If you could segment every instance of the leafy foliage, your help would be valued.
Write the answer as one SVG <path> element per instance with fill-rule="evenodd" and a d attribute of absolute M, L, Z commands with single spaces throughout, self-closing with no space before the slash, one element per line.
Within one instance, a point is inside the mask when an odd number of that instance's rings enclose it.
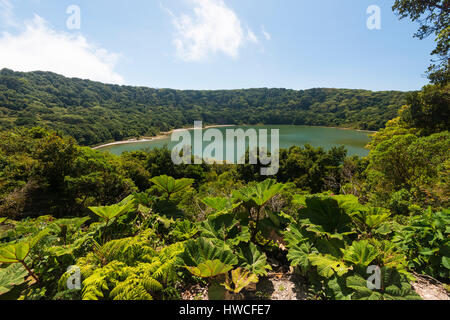
<path fill-rule="evenodd" d="M 189 267 L 196 267 L 202 263 L 209 261 L 220 260 L 223 264 L 232 266 L 236 265 L 238 261 L 236 257 L 231 250 L 220 248 L 216 246 L 209 240 L 205 238 L 199 238 L 196 240 L 190 240 L 185 243 L 185 250 L 180 256 L 185 265 Z"/>
<path fill-rule="evenodd" d="M 317 271 L 319 275 L 328 278 L 332 277 L 335 273 L 336 275 L 341 276 L 347 273 L 349 269 L 343 261 L 339 260 L 331 255 L 312 254 L 308 256 L 309 262 L 310 260 L 311 265 L 317 267 Z"/>
<path fill-rule="evenodd" d="M 211 216 L 206 220 L 199 224 L 199 228 L 201 232 L 203 237 L 208 238 L 212 240 L 217 244 L 222 243 L 230 248 L 237 245 L 242 242 L 248 242 L 250 239 L 250 235 L 249 228 L 245 225 L 241 225 L 239 220 L 235 219 L 233 215 L 229 214 L 225 214 L 217 216 Z"/>
<path fill-rule="evenodd" d="M 175 180 L 174 178 L 163 175 L 164 176 L 155 177 L 150 180 L 152 181 L 156 186 L 163 194 L 168 199 L 174 194 L 181 192 L 193 184 L 194 180 L 190 179 L 183 179 Z"/>
<path fill-rule="evenodd" d="M 258 250 L 258 248 L 252 243 L 247 244 L 242 244 L 239 248 L 238 258 L 240 261 L 239 265 L 243 268 L 249 271 L 258 276 L 267 275 L 267 271 L 272 269 L 270 265 L 268 264 L 266 254 Z"/>
<path fill-rule="evenodd" d="M 285 186 L 279 183 L 272 179 L 266 179 L 266 180 L 253 186 L 243 188 L 237 191 L 233 194 L 234 198 L 241 200 L 245 203 L 248 203 L 259 208 L 263 207 L 275 196 L 280 193 Z"/>
<path fill-rule="evenodd" d="M 370 245 L 366 239 L 362 241 L 357 241 L 353 242 L 349 248 L 342 250 L 344 255 L 343 258 L 344 261 L 347 261 L 359 267 L 366 267 L 372 264 L 373 261 L 377 258 L 379 254 L 374 246 Z"/>
<path fill-rule="evenodd" d="M 434 212 L 430 210 L 419 216 L 411 217 L 408 225 L 403 226 L 396 232 L 393 240 L 401 247 L 408 257 L 409 266 L 417 270 L 441 279 L 448 279 L 450 275 L 449 261 L 450 257 L 450 242 L 449 238 L 450 230 L 450 212 L 448 209 L 441 212 Z"/>
<path fill-rule="evenodd" d="M 113 219 L 118 217 L 123 214 L 127 213 L 133 206 L 134 205 L 132 200 L 131 198 L 129 199 L 125 199 L 127 200 L 125 204 L 117 204 L 109 206 L 97 207 L 90 207 L 89 209 L 93 212 L 98 216 L 107 222 L 107 223 Z"/>
<path fill-rule="evenodd" d="M 240 293 L 241 291 L 252 283 L 257 283 L 258 281 L 258 276 L 254 274 L 249 271 L 242 268 L 238 268 L 232 271 L 231 272 L 231 281 L 227 279 L 228 281 L 224 283 L 225 288 L 230 291 L 234 293 Z"/>
<path fill-rule="evenodd" d="M 210 207 L 215 210 L 214 211 L 214 215 L 218 215 L 231 212 L 241 204 L 240 202 L 236 203 L 232 203 L 232 199 L 221 197 L 208 197 L 203 199 L 202 198 L 202 202 L 209 207 Z"/>
<path fill-rule="evenodd" d="M 385 209 L 361 205 L 354 196 L 339 196 L 321 195 L 298 197 L 294 209 L 282 204 L 277 210 L 273 200 L 284 196 L 282 190 L 287 186 L 268 180 L 235 191 L 234 198 L 210 197 L 205 201 L 221 214 L 208 214 L 195 223 L 185 216 L 168 218 L 159 214 L 157 205 L 161 198 L 177 206 L 178 195 L 167 200 L 167 194 L 160 189 L 148 192 L 148 196 L 130 196 L 115 205 L 93 209 L 106 220 L 116 221 L 110 227 L 109 234 L 113 241 L 100 237 L 99 232 L 105 228 L 105 222 L 92 222 L 87 226 L 88 218 L 61 219 L 53 221 L 49 216 L 15 224 L 15 231 L 8 230 L 4 235 L 19 240 L 0 247 L 2 262 L 16 263 L 0 271 L 8 285 L 1 285 L 5 296 L 23 294 L 29 298 L 42 295 L 34 282 L 28 282 L 24 270 L 28 268 L 28 275 L 33 268 L 44 276 L 41 280 L 55 299 L 65 296 L 67 279 L 72 273 L 48 271 L 63 265 L 68 266 L 74 264 L 80 268 L 83 288 L 78 298 L 89 300 L 141 300 L 179 298 L 178 286 L 180 282 L 198 282 L 200 278 L 207 279 L 210 299 L 222 299 L 227 297 L 226 291 L 236 295 L 273 269 L 269 260 L 284 256 L 309 279 L 315 293 L 326 298 L 349 299 L 393 299 L 416 298 L 407 281 L 412 279 L 407 268 L 416 268 L 411 257 L 409 266 L 405 256 L 412 247 L 411 241 L 420 234 L 429 239 L 418 227 L 430 232 L 445 251 L 445 240 L 448 233 L 448 212 L 434 213 L 430 210 L 427 215 L 414 217 L 404 226 L 391 220 L 391 213 Z M 368 279 L 364 269 L 371 265 L 377 265 L 387 272 L 383 281 L 386 286 L 379 290 L 366 290 L 361 279 Z M 274 243 L 269 232 L 258 232 L 258 237 L 251 241 L 251 224 L 257 221 L 250 217 L 255 211 L 266 216 L 261 225 L 277 233 L 281 228 L 286 228 Z M 440 269 L 448 266 L 447 255 L 442 255 Z M 389 224 L 389 233 L 379 231 L 384 224 Z M 36 256 L 46 257 L 42 262 L 34 261 Z M 420 248 L 421 255 L 428 256 L 428 252 Z M 432 253 L 437 255 L 443 252 L 432 249 Z M 174 180 L 164 178 L 171 186 Z M 283 212 L 283 207 L 289 210 L 290 214 Z"/>
<path fill-rule="evenodd" d="M 30 251 L 30 243 L 25 242 L 21 242 L 21 243 L 14 244 L 3 247 L 0 248 L 0 262 L 5 263 L 18 263 L 24 261 L 28 255 Z"/>
<path fill-rule="evenodd" d="M 199 264 L 195 267 L 191 267 L 187 266 L 186 268 L 195 276 L 205 278 L 215 277 L 219 275 L 224 274 L 233 269 L 233 267 L 225 264 L 219 260 L 208 260 Z"/>
<path fill-rule="evenodd" d="M 320 199 L 322 198 L 313 197 L 306 199 L 306 207 L 300 210 L 301 223 L 306 226 L 307 230 L 315 233 L 319 236 L 326 236 L 330 238 L 336 238 L 342 240 L 344 236 L 349 235 L 353 233 L 348 225 L 351 219 L 341 207 L 340 209 L 338 202 L 331 198 Z"/>
<path fill-rule="evenodd" d="M 26 283 L 26 277 L 28 274 L 27 270 L 23 266 L 19 264 L 12 264 L 7 267 L 0 270 L 0 297 L 6 294 L 12 290 L 16 287 L 20 286 Z"/>
<path fill-rule="evenodd" d="M 287 255 L 288 260 L 291 262 L 291 266 L 295 267 L 299 266 L 302 270 L 306 270 L 311 267 L 311 263 L 309 259 L 309 256 L 314 253 L 319 253 L 315 249 L 310 243 L 307 242 L 303 243 L 290 246 L 289 251 Z"/>
<path fill-rule="evenodd" d="M 254 215 L 254 225 L 251 232 L 252 241 L 255 241 L 256 236 L 259 231 L 259 221 L 265 216 L 268 203 L 284 189 L 285 185 L 277 182 L 272 179 L 267 179 L 262 182 L 249 186 L 243 188 L 234 192 L 233 193 L 233 198 L 242 201 L 242 205 L 247 211 L 247 213 L 250 218 Z"/>
<path fill-rule="evenodd" d="M 177 222 L 175 226 L 170 233 L 170 235 L 176 239 L 177 241 L 181 241 L 188 240 L 194 237 L 199 231 L 196 225 L 191 222 L 188 220 L 184 220 L 180 222 Z"/>
<path fill-rule="evenodd" d="M 346 280 L 346 284 L 349 288 L 354 290 L 352 295 L 352 299 L 361 300 L 418 300 L 420 298 L 412 289 L 407 280 L 394 269 L 382 268 L 381 273 L 382 284 L 380 290 L 372 290 L 367 287 L 367 280 L 363 277 L 359 275 L 350 276 Z"/>
<path fill-rule="evenodd" d="M 449 30 L 450 18 L 450 10 L 447 0 L 427 0 L 423 1 L 405 0 L 396 0 L 393 6 L 393 10 L 400 15 L 400 19 L 408 17 L 413 21 L 419 21 L 420 27 L 415 36 L 420 39 L 424 39 L 433 34 L 435 35 L 436 48 L 432 51 L 432 55 L 437 55 L 439 64 L 438 65 L 432 64 L 428 70 L 430 80 L 435 83 L 447 83 L 449 79 L 449 52 L 450 34 Z"/>

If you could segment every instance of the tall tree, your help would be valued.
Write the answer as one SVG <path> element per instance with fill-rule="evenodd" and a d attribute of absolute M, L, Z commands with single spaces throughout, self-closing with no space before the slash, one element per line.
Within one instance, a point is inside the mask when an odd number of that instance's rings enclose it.
<path fill-rule="evenodd" d="M 393 6 L 393 10 L 399 15 L 401 19 L 408 17 L 413 21 L 419 22 L 420 27 L 415 36 L 420 39 L 426 38 L 433 34 L 436 36 L 436 47 L 431 54 L 437 56 L 437 60 L 432 60 L 433 64 L 429 67 L 428 72 L 429 78 L 432 83 L 448 83 L 450 72 L 449 68 L 450 58 L 449 52 L 450 46 L 450 0 L 396 0 Z"/>

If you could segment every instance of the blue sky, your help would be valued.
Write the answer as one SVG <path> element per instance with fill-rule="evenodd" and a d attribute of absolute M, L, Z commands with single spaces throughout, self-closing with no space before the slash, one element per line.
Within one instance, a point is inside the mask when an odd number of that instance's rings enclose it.
<path fill-rule="evenodd" d="M 400 21 L 391 10 L 393 1 L 383 0 L 181 0 L 131 0 L 127 1 L 93 0 L 0 0 L 0 68 L 6 67 L 20 71 L 42 70 L 105 82 L 163 88 L 190 89 L 227 89 L 269 87 L 300 89 L 327 87 L 378 90 L 416 90 L 428 82 L 423 75 L 430 62 L 430 54 L 434 45 L 433 39 L 421 40 L 412 37 L 418 26 L 407 19 Z M 373 4 L 381 9 L 381 29 L 369 30 L 366 24 L 368 19 L 367 8 Z M 72 22 L 80 21 L 79 29 L 69 29 L 66 22 L 70 17 Z M 80 9 L 79 21 L 75 11 L 66 12 L 72 4 Z"/>

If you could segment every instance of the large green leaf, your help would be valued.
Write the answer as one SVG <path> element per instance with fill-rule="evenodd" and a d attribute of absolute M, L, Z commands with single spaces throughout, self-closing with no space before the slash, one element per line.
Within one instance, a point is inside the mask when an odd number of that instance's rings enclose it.
<path fill-rule="evenodd" d="M 194 180 L 192 179 L 187 179 L 183 178 L 183 179 L 176 180 L 172 177 L 170 177 L 166 175 L 162 175 L 162 176 L 155 177 L 150 180 L 151 182 L 155 184 L 158 190 L 159 190 L 168 197 L 169 197 L 174 194 L 178 193 L 186 189 L 191 186 L 194 182 Z"/>
<path fill-rule="evenodd" d="M 231 282 L 229 278 L 227 281 L 222 285 L 224 285 L 226 289 L 234 293 L 240 293 L 241 291 L 252 283 L 257 283 L 259 280 L 257 275 L 243 268 L 237 268 L 231 272 Z"/>
<path fill-rule="evenodd" d="M 6 217 L 0 217 L 0 224 L 4 223 L 7 219 Z"/>
<path fill-rule="evenodd" d="M 353 214 L 352 218 L 355 223 L 362 232 L 377 231 L 375 230 L 379 228 L 390 218 L 390 213 L 387 209 L 381 208 L 376 208 L 371 207 L 367 208 L 364 208 L 364 210 L 360 210 Z"/>
<path fill-rule="evenodd" d="M 302 219 L 300 222 L 306 225 L 308 231 L 314 232 L 318 235 L 326 235 L 332 238 L 342 239 L 343 236 L 351 234 L 351 220 L 344 210 L 340 208 L 337 201 L 331 198 L 314 197 L 306 199 L 306 208 L 300 209 L 300 218 Z"/>
<path fill-rule="evenodd" d="M 312 247 L 310 243 L 306 242 L 301 244 L 297 244 L 289 248 L 289 251 L 287 255 L 288 260 L 291 262 L 291 266 L 298 266 L 304 270 L 304 271 L 308 269 L 310 265 L 310 262 L 308 258 L 311 254 L 316 253 L 318 253 L 316 249 Z"/>
<path fill-rule="evenodd" d="M 59 257 L 66 256 L 71 256 L 78 250 L 82 247 L 86 245 L 86 242 L 92 239 L 92 234 L 88 233 L 86 233 L 86 234 L 78 238 L 72 243 L 67 245 L 61 246 L 53 246 L 51 247 L 46 249 L 46 253 L 47 252 L 54 256 Z"/>
<path fill-rule="evenodd" d="M 350 247 L 346 249 L 341 249 L 344 255 L 343 260 L 350 262 L 360 267 L 367 267 L 377 258 L 379 254 L 375 247 L 369 244 L 368 240 L 363 240 L 361 241 L 354 241 Z"/>
<path fill-rule="evenodd" d="M 91 207 L 89 207 L 90 210 L 98 216 L 103 219 L 107 221 L 109 221 L 114 218 L 119 217 L 120 215 L 128 213 L 134 206 L 134 202 L 129 198 L 127 198 L 121 203 L 109 206 Z"/>
<path fill-rule="evenodd" d="M 32 237 L 27 240 L 29 243 L 30 249 L 32 248 L 40 241 L 46 236 L 50 233 L 50 229 L 49 228 L 45 228 L 47 229 L 42 230 Z"/>
<path fill-rule="evenodd" d="M 211 217 L 199 224 L 199 229 L 203 237 L 209 238 L 213 238 L 219 239 L 225 241 L 229 236 L 230 231 L 238 226 L 239 222 L 238 220 L 234 219 L 234 215 L 227 214 L 226 215 L 222 215 L 215 217 Z"/>
<path fill-rule="evenodd" d="M 335 274 L 342 276 L 348 272 L 350 268 L 346 266 L 344 262 L 330 255 L 313 254 L 308 257 L 310 264 L 317 267 L 318 274 L 326 278 L 331 278 Z"/>
<path fill-rule="evenodd" d="M 214 277 L 219 275 L 224 274 L 233 269 L 233 266 L 227 265 L 222 262 L 219 260 L 208 260 L 206 261 L 201 263 L 194 267 L 186 266 L 186 267 L 193 275 L 198 277 L 207 278 Z"/>
<path fill-rule="evenodd" d="M 65 226 L 72 228 L 76 230 L 80 229 L 83 224 L 89 220 L 90 220 L 90 217 L 82 217 L 82 218 L 62 219 L 60 219 L 56 220 L 54 224 L 60 227 Z"/>
<path fill-rule="evenodd" d="M 134 195 L 132 194 L 128 196 L 118 203 L 118 204 L 122 206 L 127 205 L 135 205 L 133 204 L 137 203 Z"/>
<path fill-rule="evenodd" d="M 323 226 L 312 224 L 308 224 L 306 221 L 305 225 L 307 226 L 307 230 L 314 233 L 318 236 L 326 236 L 331 239 L 336 239 L 343 240 L 345 236 L 346 236 L 356 233 L 352 231 L 346 232 L 327 232 L 325 228 Z"/>
<path fill-rule="evenodd" d="M 258 249 L 252 242 L 247 244 L 242 244 L 239 246 L 238 257 L 239 261 L 239 265 L 244 268 L 259 276 L 263 275 L 267 275 L 267 270 L 272 270 L 271 266 L 267 263 L 267 259 L 266 254 L 258 250 Z"/>
<path fill-rule="evenodd" d="M 359 198 L 353 195 L 336 195 L 332 198 L 337 201 L 340 208 L 344 210 L 347 215 L 351 216 L 365 210 L 365 206 L 361 205 L 359 202 Z"/>
<path fill-rule="evenodd" d="M 185 243 L 185 248 L 184 252 L 179 255 L 179 257 L 185 265 L 191 267 L 195 267 L 209 260 L 218 260 L 227 265 L 233 266 L 237 264 L 238 260 L 231 250 L 227 250 L 219 247 L 213 244 L 209 239 L 203 238 L 199 238 L 195 240 L 190 240 Z"/>
<path fill-rule="evenodd" d="M 223 214 L 218 216 L 211 216 L 205 221 L 199 224 L 199 230 L 204 238 L 208 238 L 214 240 L 219 240 L 225 242 L 230 248 L 237 245 L 241 242 L 248 242 L 251 236 L 249 230 L 248 226 L 241 226 L 239 221 L 235 219 L 232 214 Z"/>
<path fill-rule="evenodd" d="M 326 285 L 325 292 L 326 290 L 327 297 L 331 298 L 334 300 L 351 300 L 353 292 L 353 290 L 347 287 L 346 283 L 346 279 L 347 279 L 345 276 L 341 277 L 334 275 L 333 277 L 329 279 Z"/>
<path fill-rule="evenodd" d="M 201 200 L 206 205 L 212 208 L 217 211 L 223 211 L 228 209 L 231 208 L 231 204 L 232 204 L 230 199 L 222 197 L 207 197 Z"/>
<path fill-rule="evenodd" d="M 374 208 L 371 210 L 369 210 L 369 214 L 366 215 L 365 224 L 371 229 L 375 229 L 381 226 L 381 224 L 387 221 L 391 215 L 389 211 L 379 208 Z"/>
<path fill-rule="evenodd" d="M 26 282 L 25 277 L 29 274 L 26 270 L 22 265 L 18 264 L 12 264 L 6 268 L 0 269 L 0 296 L 7 293 L 13 289 L 14 287 L 22 285 Z"/>
<path fill-rule="evenodd" d="M 201 200 L 206 205 L 214 209 L 215 210 L 214 215 L 218 215 L 231 212 L 241 204 L 241 202 L 235 203 L 230 199 L 229 198 L 217 197 L 208 197 Z"/>
<path fill-rule="evenodd" d="M 284 189 L 285 185 L 278 183 L 272 179 L 266 179 L 266 180 L 255 185 L 243 188 L 234 192 L 233 195 L 234 198 L 241 200 L 245 202 L 252 202 L 258 207 L 262 207 L 275 196 L 281 192 Z"/>
<path fill-rule="evenodd" d="M 303 242 L 304 242 L 308 241 L 308 237 L 307 233 L 302 227 L 300 224 L 290 224 L 283 233 L 284 237 L 284 241 L 288 244 L 289 247 L 292 247 Z"/>
<path fill-rule="evenodd" d="M 30 251 L 36 244 L 50 232 L 50 229 L 46 228 L 47 229 L 42 230 L 32 237 L 30 237 L 25 240 L 20 242 L 14 243 L 1 247 L 0 248 L 0 263 L 13 263 L 24 262 Z"/>
<path fill-rule="evenodd" d="M 443 256 L 442 259 L 442 264 L 445 268 L 450 269 L 450 257 Z"/>
<path fill-rule="evenodd" d="M 16 263 L 24 261 L 25 259 L 28 255 L 30 251 L 30 243 L 28 242 L 19 242 L 19 243 L 8 245 L 0 248 L 0 262 L 5 263 Z"/>
<path fill-rule="evenodd" d="M 345 248 L 345 241 L 337 239 L 338 238 L 332 238 L 330 239 L 318 239 L 316 240 L 314 245 L 315 247 L 318 251 L 319 252 L 323 254 L 328 254 L 338 259 L 342 259 L 343 254 L 341 250 Z"/>
<path fill-rule="evenodd" d="M 170 235 L 180 241 L 186 240 L 190 239 L 198 233 L 198 229 L 196 225 L 188 220 L 184 220 L 180 222 L 177 222 L 174 228 L 170 233 Z"/>

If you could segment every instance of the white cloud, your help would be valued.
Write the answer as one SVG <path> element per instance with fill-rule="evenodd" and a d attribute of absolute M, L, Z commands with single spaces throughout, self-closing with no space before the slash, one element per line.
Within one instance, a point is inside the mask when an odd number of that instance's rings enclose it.
<path fill-rule="evenodd" d="M 247 39 L 252 42 L 254 43 L 258 43 L 259 41 L 257 37 L 253 32 L 253 31 L 248 28 L 247 29 Z"/>
<path fill-rule="evenodd" d="M 24 23 L 24 27 L 18 28 L 14 34 L 6 32 L 0 33 L 0 68 L 8 68 L 13 70 L 26 72 L 31 71 L 51 71 L 69 77 L 75 77 L 108 83 L 123 84 L 125 79 L 113 70 L 121 55 L 108 52 L 107 50 L 99 48 L 80 34 L 74 34 L 57 31 L 50 28 L 44 19 L 36 15 L 33 20 Z M 0 0 L 2 4 L 7 3 L 3 0 Z M 10 16 L 14 19 L 14 15 Z"/>
<path fill-rule="evenodd" d="M 247 33 L 244 32 L 241 22 L 234 11 L 225 4 L 223 0 L 189 0 L 193 8 L 193 15 L 182 14 L 179 17 L 173 16 L 173 23 L 176 29 L 176 33 L 173 42 L 176 48 L 177 56 L 183 60 L 188 61 L 200 61 L 216 53 L 222 53 L 234 58 L 238 57 L 240 48 L 248 41 L 255 43 L 259 41 L 253 32 L 247 28 Z"/>
<path fill-rule="evenodd" d="M 269 34 L 266 30 L 264 26 L 261 26 L 262 32 L 264 36 L 267 41 L 270 41 L 272 37 L 271 38 L 271 34 Z"/>

